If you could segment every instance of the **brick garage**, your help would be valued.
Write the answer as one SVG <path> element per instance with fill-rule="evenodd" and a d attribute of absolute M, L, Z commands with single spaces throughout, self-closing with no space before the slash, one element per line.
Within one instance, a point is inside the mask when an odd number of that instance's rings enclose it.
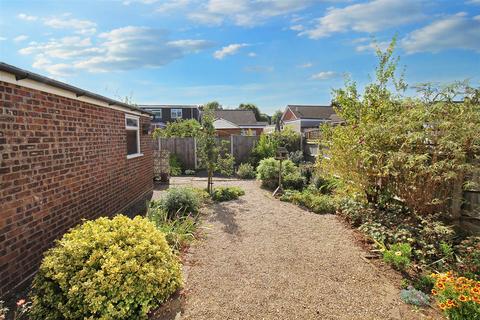
<path fill-rule="evenodd" d="M 110 216 L 119 212 L 132 214 L 139 210 L 151 196 L 153 187 L 153 162 L 150 136 L 142 129 L 150 126 L 150 114 L 135 108 L 23 70 L 1 63 L 0 70 L 0 297 L 4 296 L 31 278 L 37 269 L 43 253 L 47 249 L 70 228 L 78 224 L 83 219 L 91 219 L 101 216 Z M 126 115 L 132 116 L 134 127 L 136 118 L 138 131 L 129 131 L 129 152 L 140 143 L 140 151 L 127 157 L 127 136 Z"/>

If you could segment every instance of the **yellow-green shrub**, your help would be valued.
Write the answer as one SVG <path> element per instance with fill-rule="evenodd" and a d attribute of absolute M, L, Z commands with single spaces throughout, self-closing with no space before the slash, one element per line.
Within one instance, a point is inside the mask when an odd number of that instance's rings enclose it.
<path fill-rule="evenodd" d="M 164 301 L 181 286 L 182 281 L 179 260 L 172 252 L 165 239 L 164 234 L 156 229 L 154 225 L 144 218 L 138 217 L 132 219 L 119 215 L 112 219 L 104 218 L 86 222 L 65 234 L 55 247 L 47 251 L 37 274 L 33 282 L 31 296 L 33 303 L 30 318 L 35 319 L 145 319 L 149 311 Z"/>

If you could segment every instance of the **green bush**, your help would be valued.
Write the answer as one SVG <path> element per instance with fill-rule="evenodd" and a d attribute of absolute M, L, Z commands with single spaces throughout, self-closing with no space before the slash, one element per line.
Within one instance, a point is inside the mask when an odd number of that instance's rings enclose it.
<path fill-rule="evenodd" d="M 398 270 L 404 270 L 410 265 L 412 249 L 409 243 L 394 243 L 390 248 L 383 251 L 383 257 L 384 261 L 394 266 Z"/>
<path fill-rule="evenodd" d="M 272 189 L 274 189 L 278 186 L 279 168 L 279 160 L 272 158 L 268 158 L 261 160 L 257 168 L 257 179 L 262 180 L 262 186 Z M 284 181 L 286 176 L 299 173 L 299 169 L 295 166 L 293 162 L 289 160 L 282 161 L 282 178 Z M 295 176 L 290 177 L 295 179 Z"/>
<path fill-rule="evenodd" d="M 168 214 L 163 208 L 160 201 L 151 201 L 148 206 L 146 217 L 150 221 L 157 227 L 157 229 L 164 233 L 167 241 L 172 248 L 176 250 L 180 250 L 185 247 L 195 239 L 195 233 L 197 225 L 197 215 L 193 215 L 181 216 L 174 219 L 169 219 Z"/>
<path fill-rule="evenodd" d="M 255 178 L 256 175 L 255 170 L 251 164 L 247 163 L 241 163 L 237 171 L 237 175 L 242 179 L 251 179 Z"/>
<path fill-rule="evenodd" d="M 289 153 L 289 158 L 294 164 L 299 165 L 303 162 L 304 158 L 303 152 L 301 150 L 297 150 Z"/>
<path fill-rule="evenodd" d="M 316 213 L 320 214 L 335 213 L 335 203 L 332 197 L 325 195 L 319 194 L 315 194 L 307 190 L 300 192 L 299 191 L 287 190 L 284 195 L 281 196 L 280 200 L 303 206 Z"/>
<path fill-rule="evenodd" d="M 225 176 L 229 177 L 233 176 L 234 172 L 234 169 L 235 159 L 233 155 L 228 153 L 225 153 L 223 157 L 219 157 L 216 164 L 217 166 L 217 171 L 221 174 Z"/>
<path fill-rule="evenodd" d="M 169 160 L 170 174 L 172 176 L 178 176 L 182 174 L 182 164 L 179 158 L 174 154 L 170 154 Z"/>
<path fill-rule="evenodd" d="M 196 174 L 195 170 L 188 169 L 184 171 L 185 175 L 194 175 Z"/>
<path fill-rule="evenodd" d="M 298 190 L 302 190 L 304 188 L 306 179 L 299 173 L 301 172 L 294 172 L 287 174 L 283 177 L 282 182 L 283 187 L 286 189 Z"/>
<path fill-rule="evenodd" d="M 169 189 L 166 193 L 160 200 L 160 207 L 168 213 L 168 218 L 172 219 L 181 216 L 187 215 L 193 213 L 197 213 L 199 208 L 200 204 L 199 198 L 191 188 L 179 187 L 181 188 L 173 188 Z"/>
<path fill-rule="evenodd" d="M 80 319 L 146 319 L 148 312 L 163 302 L 182 285 L 182 280 L 179 260 L 172 252 L 163 233 L 157 230 L 147 219 L 139 217 L 132 219 L 119 215 L 112 219 L 102 218 L 92 221 L 88 221 L 66 233 L 57 243 L 55 247 L 47 251 L 32 285 L 31 297 L 33 302 L 30 317 L 33 320 Z"/>
<path fill-rule="evenodd" d="M 234 200 L 245 194 L 244 190 L 238 187 L 214 187 L 213 191 L 211 196 L 214 201 L 220 202 Z"/>
<path fill-rule="evenodd" d="M 270 158 L 275 156 L 278 144 L 271 136 L 265 134 L 261 134 L 258 141 L 255 146 L 252 150 L 250 157 L 250 161 L 252 165 L 256 167 L 262 159 Z"/>

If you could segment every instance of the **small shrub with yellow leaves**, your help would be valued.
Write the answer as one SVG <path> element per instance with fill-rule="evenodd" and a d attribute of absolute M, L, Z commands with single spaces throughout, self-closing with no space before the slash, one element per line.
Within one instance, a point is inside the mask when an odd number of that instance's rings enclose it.
<path fill-rule="evenodd" d="M 145 218 L 139 217 L 132 219 L 119 215 L 111 219 L 103 217 L 93 221 L 87 221 L 65 234 L 55 247 L 47 251 L 32 285 L 31 297 L 33 302 L 30 316 L 31 320 L 78 319 L 146 319 L 149 311 L 158 306 L 181 286 L 182 280 L 179 260 L 167 243 L 164 234 Z"/>
<path fill-rule="evenodd" d="M 458 277 L 449 271 L 450 272 L 436 274 L 432 274 L 431 277 L 435 279 L 435 285 L 431 292 L 435 298 L 437 305 L 445 314 L 450 320 L 462 320 L 466 319 L 473 320 L 480 320 L 480 281 L 477 281 L 463 277 Z"/>

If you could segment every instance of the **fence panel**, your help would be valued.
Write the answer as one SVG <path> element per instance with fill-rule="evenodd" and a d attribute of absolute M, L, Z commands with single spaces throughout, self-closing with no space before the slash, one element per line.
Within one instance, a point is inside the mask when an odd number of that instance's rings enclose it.
<path fill-rule="evenodd" d="M 258 136 L 251 136 L 231 135 L 231 151 L 234 157 L 237 165 L 247 161 L 251 154 L 253 149 L 255 146 L 259 138 Z"/>
<path fill-rule="evenodd" d="M 179 159 L 182 163 L 185 169 L 196 169 L 196 157 L 195 142 L 194 138 L 187 137 L 185 138 L 159 138 L 158 140 L 159 150 L 169 151 L 171 154 L 175 154 Z"/>

